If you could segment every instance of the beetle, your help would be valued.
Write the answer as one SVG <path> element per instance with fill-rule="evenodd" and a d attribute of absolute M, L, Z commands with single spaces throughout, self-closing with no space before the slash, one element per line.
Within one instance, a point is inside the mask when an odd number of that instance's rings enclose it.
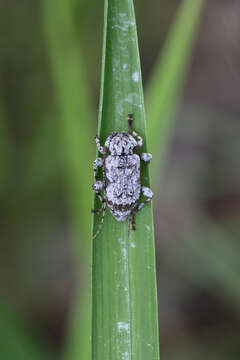
<path fill-rule="evenodd" d="M 93 188 L 101 202 L 101 206 L 99 210 L 92 210 L 93 213 L 102 213 L 102 218 L 97 231 L 93 238 L 99 234 L 103 225 L 107 204 L 112 214 L 117 221 L 125 221 L 129 216 L 129 227 L 135 231 L 135 222 L 134 215 L 148 202 L 152 200 L 153 194 L 151 189 L 141 185 L 140 172 L 140 160 L 149 163 L 152 159 L 151 153 L 137 153 L 143 144 L 143 140 L 141 136 L 136 133 L 132 128 L 133 114 L 128 114 L 128 132 L 124 131 L 120 132 L 112 132 L 108 137 L 103 147 L 97 135 L 95 139 L 98 150 L 104 157 L 99 157 L 93 162 L 94 180 Z M 99 166 L 102 168 L 103 179 L 99 180 L 97 176 Z M 138 203 L 141 194 L 147 198 L 139 204 Z"/>

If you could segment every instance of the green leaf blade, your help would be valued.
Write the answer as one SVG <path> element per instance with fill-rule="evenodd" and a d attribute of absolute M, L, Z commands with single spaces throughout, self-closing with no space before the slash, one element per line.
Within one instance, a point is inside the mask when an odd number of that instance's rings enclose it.
<path fill-rule="evenodd" d="M 90 95 L 88 91 L 88 84 L 85 78 L 85 68 L 82 54 L 78 42 L 78 38 L 74 23 L 74 1 L 44 0 L 42 4 L 43 8 L 43 22 L 46 39 L 49 51 L 49 57 L 52 73 L 52 78 L 55 90 L 59 113 L 59 120 L 55 135 L 58 135 L 62 145 L 60 149 L 65 170 L 64 172 L 67 191 L 67 197 L 72 229 L 72 240 L 76 265 L 77 287 L 69 318 L 69 326 L 67 330 L 66 349 L 62 359 L 72 360 L 90 359 L 91 355 L 91 263 L 92 256 L 91 241 L 91 201 L 92 197 L 91 188 L 91 162 L 93 151 L 91 144 L 92 133 L 92 112 L 90 104 Z"/>
<path fill-rule="evenodd" d="M 179 102 L 180 93 L 187 75 L 187 71 L 190 61 L 194 43 L 196 39 L 197 32 L 201 17 L 206 1 L 204 0 L 182 0 L 180 4 L 175 18 L 168 35 L 166 42 L 157 62 L 148 85 L 146 93 L 146 106 L 148 115 L 151 120 L 148 125 L 149 143 L 150 150 L 155 154 L 159 154 L 160 159 L 163 160 L 166 153 L 167 146 L 173 126 L 174 113 Z M 159 171 L 162 167 L 162 165 L 152 171 L 154 181 L 157 179 L 156 175 L 159 175 Z"/>
<path fill-rule="evenodd" d="M 128 222 L 117 222 L 107 209 L 102 231 L 94 240 L 93 247 L 93 326 L 92 339 L 93 349 L 92 356 L 93 360 L 110 359 L 144 359 L 155 360 L 159 359 L 156 289 L 155 256 L 151 205 L 149 202 L 136 216 L 136 231 L 131 231 L 128 237 Z M 127 130 L 127 114 L 132 113 L 134 117 L 133 128 L 144 138 L 144 145 L 141 151 L 146 151 L 146 127 L 140 64 L 134 10 L 132 0 L 105 0 L 105 28 L 103 52 L 102 84 L 99 117 L 99 133 L 102 146 L 111 132 Z M 141 177 L 142 185 L 149 186 L 149 177 L 147 165 L 143 164 L 141 168 Z M 94 214 L 94 234 L 99 226 L 100 216 Z M 95 200 L 95 209 L 101 205 Z"/>

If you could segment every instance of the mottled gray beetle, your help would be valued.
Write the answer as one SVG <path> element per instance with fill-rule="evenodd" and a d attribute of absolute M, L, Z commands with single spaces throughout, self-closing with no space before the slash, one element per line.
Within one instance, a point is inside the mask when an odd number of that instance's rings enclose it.
<path fill-rule="evenodd" d="M 112 132 L 108 137 L 103 148 L 100 144 L 100 140 L 96 135 L 95 140 L 99 152 L 104 156 L 96 159 L 93 164 L 94 174 L 95 181 L 93 185 L 93 189 L 98 196 L 102 204 L 100 210 L 91 210 L 95 213 L 102 213 L 102 218 L 97 231 L 93 238 L 97 236 L 101 230 L 103 223 L 107 204 L 112 214 L 117 221 L 125 221 L 129 216 L 129 225 L 135 231 L 135 224 L 134 215 L 148 202 L 152 200 L 153 193 L 149 187 L 141 186 L 140 177 L 140 159 L 148 163 L 152 160 L 152 155 L 148 153 L 136 154 L 132 153 L 135 148 L 136 152 L 143 144 L 143 140 L 132 128 L 133 114 L 128 114 L 128 132 Z M 97 179 L 97 171 L 98 167 L 102 167 L 103 181 Z M 141 192 L 147 198 L 138 205 Z"/>

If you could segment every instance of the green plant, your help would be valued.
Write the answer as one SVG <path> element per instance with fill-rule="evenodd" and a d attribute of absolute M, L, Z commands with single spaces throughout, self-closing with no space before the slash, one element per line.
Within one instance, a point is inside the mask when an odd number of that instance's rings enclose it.
<path fill-rule="evenodd" d="M 39 337 L 39 334 L 23 324 L 24 323 L 22 317 L 14 311 L 10 306 L 6 306 L 6 303 L 1 300 L 0 305 L 0 350 L 2 358 L 11 360 L 15 359 L 24 360 L 51 360 L 55 359 L 54 354 L 50 351 L 43 350 L 41 340 Z"/>
<path fill-rule="evenodd" d="M 200 15 L 206 0 L 181 0 L 178 11 L 165 43 L 154 68 L 146 90 L 146 105 L 147 115 L 149 119 L 148 124 L 149 147 L 153 154 L 158 154 L 158 163 L 154 163 L 158 165 L 154 167 L 152 172 L 154 183 L 161 176 L 163 163 L 172 129 L 175 111 L 180 101 L 181 90 L 183 86 L 191 56 L 194 43 L 200 19 Z"/>
<path fill-rule="evenodd" d="M 158 338 L 154 243 L 151 206 L 149 203 L 136 217 L 137 230 L 128 236 L 127 223 L 118 223 L 108 212 L 101 232 L 93 243 L 93 288 L 92 355 L 94 359 L 103 359 L 120 356 L 133 359 L 158 359 Z M 44 0 L 44 20 L 53 78 L 60 118 L 60 125 L 58 131 L 63 153 L 64 174 L 68 188 L 69 209 L 71 213 L 76 263 L 80 264 L 85 258 L 85 266 L 80 271 L 85 271 L 85 294 L 84 298 L 77 294 L 73 308 L 68 336 L 68 346 L 64 357 L 70 360 L 90 358 L 90 277 L 91 236 L 89 230 L 90 226 L 91 170 L 92 148 L 90 142 L 93 134 L 87 82 L 84 75 L 84 66 L 82 56 L 77 43 L 77 36 L 73 20 L 74 2 L 49 2 Z M 103 61 L 99 121 L 99 133 L 102 143 L 111 132 L 127 129 L 127 113 L 134 113 L 134 129 L 142 135 L 145 141 L 143 151 L 146 151 L 146 126 L 137 38 L 133 5 L 131 0 L 105 0 Z M 171 124 L 170 109 L 176 104 L 179 91 L 183 79 L 200 10 L 200 0 L 194 5 L 189 0 L 185 0 L 181 8 L 168 43 L 163 52 L 163 60 L 158 62 L 147 92 L 150 144 L 154 152 L 158 144 L 156 136 L 158 132 L 162 151 L 166 146 L 165 139 L 167 138 Z M 149 187 L 149 176 L 147 166 L 142 166 L 142 183 Z M 100 220 L 99 216 L 94 215 L 94 233 L 97 228 Z M 187 27 L 183 27 L 190 16 L 191 20 Z M 95 199 L 95 207 L 100 205 Z"/>
<path fill-rule="evenodd" d="M 91 228 L 90 220 L 92 194 L 91 189 L 92 169 L 91 162 L 93 148 L 89 143 L 93 137 L 91 112 L 89 102 L 89 96 L 87 90 L 87 83 L 85 79 L 81 53 L 78 44 L 73 18 L 73 3 L 69 1 L 62 1 L 54 0 L 50 2 L 45 0 L 43 4 L 46 39 L 48 44 L 54 85 L 55 86 L 60 119 L 58 133 L 60 140 L 62 157 L 65 168 L 64 172 L 67 189 L 68 208 L 70 213 L 75 261 L 77 268 L 78 287 L 70 319 L 70 323 L 67 340 L 67 348 L 64 358 L 69 359 L 90 359 L 91 315 Z M 82 291 L 80 295 L 80 278 Z"/>
<path fill-rule="evenodd" d="M 92 335 L 93 359 L 158 359 L 159 355 L 158 342 L 158 324 L 156 293 L 156 280 L 153 227 L 152 222 L 152 207 L 149 203 L 136 215 L 136 231 L 131 231 L 128 237 L 128 222 L 117 222 L 108 211 L 101 231 L 94 241 L 93 246 L 93 322 Z M 127 130 L 127 113 L 133 113 L 134 117 L 133 127 L 144 139 L 143 151 L 146 151 L 146 144 L 145 115 L 137 37 L 133 4 L 131 0 L 105 0 L 103 59 L 101 94 L 99 116 L 99 132 L 101 143 L 105 141 L 107 136 L 113 131 Z M 141 180 L 144 185 L 149 186 L 149 176 L 147 167 L 143 164 Z M 94 234 L 98 228 L 100 217 L 94 214 Z M 96 199 L 94 207 L 99 207 L 99 203 Z"/>

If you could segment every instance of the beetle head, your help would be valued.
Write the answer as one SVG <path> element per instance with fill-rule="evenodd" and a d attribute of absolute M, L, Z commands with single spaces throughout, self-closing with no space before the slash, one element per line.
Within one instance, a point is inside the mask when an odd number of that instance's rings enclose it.
<path fill-rule="evenodd" d="M 126 155 L 132 154 L 134 148 L 137 144 L 136 140 L 129 134 L 126 132 L 115 132 L 110 135 L 107 139 L 105 145 L 109 150 L 110 154 L 115 156 Z"/>

